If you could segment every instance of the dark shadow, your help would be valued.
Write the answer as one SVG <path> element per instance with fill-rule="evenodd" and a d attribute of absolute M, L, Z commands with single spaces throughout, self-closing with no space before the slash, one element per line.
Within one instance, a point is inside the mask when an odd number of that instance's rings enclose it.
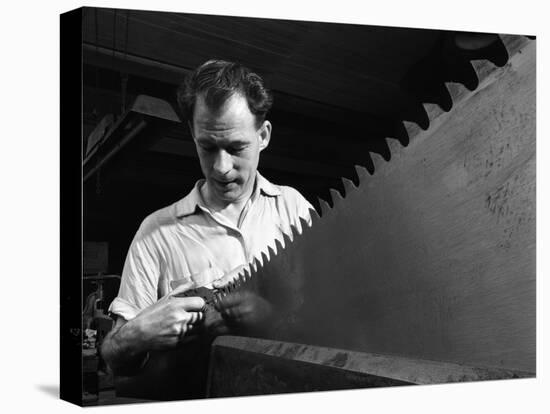
<path fill-rule="evenodd" d="M 59 385 L 57 384 L 50 384 L 48 385 L 42 384 L 36 386 L 37 388 L 45 394 L 49 395 L 57 399 L 60 398 Z"/>

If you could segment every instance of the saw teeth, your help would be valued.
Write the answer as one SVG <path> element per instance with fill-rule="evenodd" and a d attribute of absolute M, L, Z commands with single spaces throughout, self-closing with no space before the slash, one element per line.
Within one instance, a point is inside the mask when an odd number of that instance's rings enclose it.
<path fill-rule="evenodd" d="M 425 109 L 421 102 L 416 101 L 415 103 L 410 106 L 411 115 L 409 120 L 416 123 L 423 130 L 428 130 L 430 122 L 428 114 Z"/>
<path fill-rule="evenodd" d="M 510 60 L 510 56 L 501 36 L 497 36 L 496 40 L 488 47 L 491 48 L 491 53 L 485 58 L 492 63 L 497 67 L 502 67 Z"/>
<path fill-rule="evenodd" d="M 328 202 L 321 198 L 318 198 L 320 206 L 321 206 L 321 216 L 325 216 L 331 209 L 330 204 L 329 206 Z"/>
<path fill-rule="evenodd" d="M 465 67 L 469 73 L 469 75 L 466 81 L 465 79 L 463 83 L 465 87 L 471 91 L 474 91 L 479 85 L 479 79 L 476 71 L 471 61 L 467 61 Z"/>
<path fill-rule="evenodd" d="M 261 255 L 262 263 L 261 261 L 262 265 L 263 266 L 267 265 L 266 264 L 269 260 L 269 259 L 266 253 L 264 252 L 263 251 Z"/>
<path fill-rule="evenodd" d="M 440 101 L 438 105 L 443 111 L 448 112 L 452 109 L 453 104 L 452 97 L 449 91 L 445 82 L 440 83 Z"/>
<path fill-rule="evenodd" d="M 486 79 L 494 70 L 497 66 L 492 62 L 488 60 L 484 59 L 476 60 L 470 61 L 473 67 L 477 77 L 478 81 L 478 85 Z"/>
<path fill-rule="evenodd" d="M 284 248 L 287 248 L 290 244 L 292 241 L 292 235 L 290 235 L 286 233 L 284 233 L 283 236 Z"/>
<path fill-rule="evenodd" d="M 293 241 L 297 239 L 295 238 L 301 234 L 301 232 L 299 226 L 300 225 L 291 225 L 291 227 L 293 235 Z"/>
<path fill-rule="evenodd" d="M 255 260 L 253 262 L 253 273 L 254 273 L 258 272 L 261 267 L 261 259 L 259 258 L 255 258 Z"/>
<path fill-rule="evenodd" d="M 381 155 L 386 162 L 389 162 L 391 159 L 391 152 L 388 145 L 387 140 L 386 138 L 382 138 L 380 141 L 381 144 L 383 148 L 379 155 Z"/>
<path fill-rule="evenodd" d="M 268 255 L 271 259 L 272 258 L 276 255 L 276 251 L 275 250 L 272 246 L 268 246 Z"/>
<path fill-rule="evenodd" d="M 385 161 L 382 156 L 377 153 L 373 153 L 372 159 L 373 159 L 374 166 L 375 172 L 376 173 L 381 166 L 385 163 Z"/>
<path fill-rule="evenodd" d="M 249 264 L 250 272 L 250 278 L 254 277 L 254 275 L 256 271 L 256 259 L 255 259 Z"/>
<path fill-rule="evenodd" d="M 349 179 L 345 177 L 342 177 L 342 180 L 345 192 L 345 197 L 349 197 L 348 196 L 352 190 L 356 188 L 352 180 Z"/>
<path fill-rule="evenodd" d="M 302 235 L 306 229 L 310 227 L 310 225 L 308 221 L 305 218 L 301 217 L 300 216 L 301 231 Z"/>
<path fill-rule="evenodd" d="M 333 205 L 335 208 L 338 204 L 339 206 L 343 200 L 343 198 L 341 194 L 336 190 L 332 188 L 330 188 L 329 192 L 330 192 L 332 199 Z"/>
<path fill-rule="evenodd" d="M 387 140 L 389 149 L 392 157 L 393 158 L 395 157 L 396 153 L 402 150 L 403 146 L 399 140 L 394 138 L 390 138 Z"/>
<path fill-rule="evenodd" d="M 449 91 L 450 92 L 453 103 L 453 105 L 461 99 L 468 91 L 466 87 L 463 83 L 455 82 L 447 82 L 446 84 Z"/>
<path fill-rule="evenodd" d="M 373 175 L 374 173 L 374 164 L 370 154 L 371 153 L 367 151 L 365 154 L 364 165 L 370 175 Z"/>
<path fill-rule="evenodd" d="M 357 165 L 355 165 L 355 169 L 360 183 L 367 179 L 368 175 L 369 175 L 367 170 L 365 167 Z"/>
<path fill-rule="evenodd" d="M 254 259 L 251 263 L 250 262 L 248 266 L 249 268 L 250 274 L 250 278 L 252 278 L 255 272 L 255 261 Z"/>
<path fill-rule="evenodd" d="M 281 252 L 283 249 L 283 245 L 279 239 L 276 239 L 275 242 L 277 253 L 277 254 Z"/>
<path fill-rule="evenodd" d="M 407 132 L 409 137 L 409 141 L 410 141 L 416 137 L 422 130 L 416 123 L 407 121 L 403 121 L 404 126 Z"/>
<path fill-rule="evenodd" d="M 318 221 L 321 217 L 318 212 L 314 209 L 310 209 L 310 215 L 313 227 L 314 223 Z"/>
<path fill-rule="evenodd" d="M 430 124 L 439 116 L 446 111 L 440 106 L 440 105 L 432 103 L 423 103 L 423 105 L 427 113 L 429 118 Z"/>
<path fill-rule="evenodd" d="M 409 136 L 403 122 L 397 122 L 394 127 L 393 134 L 392 132 L 391 137 L 397 139 L 402 146 L 407 146 L 409 142 Z"/>
<path fill-rule="evenodd" d="M 445 75 L 445 81 L 450 82 L 463 84 L 468 90 L 473 91 L 477 86 L 477 76 L 474 69 L 469 60 L 463 59 L 457 59 L 448 65 L 447 69 L 447 73 Z M 450 93 L 452 98 L 452 92 Z"/>

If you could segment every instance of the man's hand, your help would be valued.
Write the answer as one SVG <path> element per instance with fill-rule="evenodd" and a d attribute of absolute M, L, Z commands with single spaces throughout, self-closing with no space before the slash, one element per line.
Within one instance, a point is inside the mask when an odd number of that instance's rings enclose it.
<path fill-rule="evenodd" d="M 218 304 L 218 309 L 226 321 L 229 326 L 234 326 L 238 328 L 249 329 L 255 331 L 267 329 L 272 318 L 273 314 L 273 307 L 268 301 L 255 293 L 247 290 L 231 293 L 220 300 Z"/>
<path fill-rule="evenodd" d="M 158 350 L 175 347 L 182 342 L 189 333 L 193 331 L 194 327 L 202 321 L 204 316 L 203 311 L 205 304 L 204 300 L 199 297 L 176 297 L 177 294 L 189 289 L 193 287 L 192 281 L 180 286 L 168 295 L 162 298 L 156 303 L 145 309 L 127 324 L 134 329 L 144 350 Z"/>
<path fill-rule="evenodd" d="M 202 310 L 206 304 L 201 297 L 174 297 L 174 295 L 193 287 L 192 282 L 180 286 L 171 293 L 141 312 L 134 318 L 128 321 L 119 317 L 114 327 L 104 340 L 101 349 L 102 356 L 114 372 L 123 373 L 135 372 L 145 362 L 148 351 L 173 348 L 183 342 L 196 325 L 202 321 L 204 317 Z"/>
<path fill-rule="evenodd" d="M 267 328 L 272 317 L 273 313 L 273 307 L 266 299 L 251 291 L 245 290 L 231 293 L 225 296 L 217 303 L 216 308 L 221 314 L 225 323 L 217 327 L 217 334 L 229 333 L 233 329 L 240 330 L 242 329 L 255 331 Z M 213 288 L 222 288 L 237 278 L 244 266 L 238 266 L 219 279 L 213 282 Z"/>

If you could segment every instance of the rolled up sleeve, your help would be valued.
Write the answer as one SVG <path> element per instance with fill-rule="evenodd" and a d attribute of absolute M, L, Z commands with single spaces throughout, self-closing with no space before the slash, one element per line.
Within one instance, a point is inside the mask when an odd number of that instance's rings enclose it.
<path fill-rule="evenodd" d="M 123 269 L 120 286 L 118 294 L 109 307 L 109 312 L 122 317 L 127 320 L 133 319 L 139 312 L 156 302 L 158 298 L 157 290 L 160 273 L 160 258 L 158 254 L 158 250 L 155 245 L 155 233 L 146 233 L 147 226 L 145 220 L 133 240 L 127 255 Z"/>

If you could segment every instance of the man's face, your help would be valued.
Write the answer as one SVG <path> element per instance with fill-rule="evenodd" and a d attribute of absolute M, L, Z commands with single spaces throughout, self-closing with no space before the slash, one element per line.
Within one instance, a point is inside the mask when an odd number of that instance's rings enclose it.
<path fill-rule="evenodd" d="M 257 128 L 255 116 L 250 112 L 245 98 L 237 93 L 228 99 L 218 111 L 211 111 L 206 105 L 202 95 L 198 96 L 195 105 L 192 128 L 193 137 L 196 145 L 202 171 L 206 179 L 210 201 L 222 205 L 241 201 L 249 197 L 252 192 L 259 160 L 259 153 L 268 145 L 271 131 L 271 124 L 266 120 L 261 127 Z"/>

